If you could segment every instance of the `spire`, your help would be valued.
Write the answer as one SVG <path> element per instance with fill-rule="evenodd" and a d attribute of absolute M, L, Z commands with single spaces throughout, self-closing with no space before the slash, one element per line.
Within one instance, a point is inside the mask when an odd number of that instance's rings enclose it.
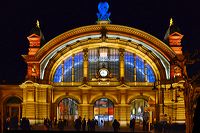
<path fill-rule="evenodd" d="M 36 25 L 39 29 L 40 27 L 39 20 L 37 20 Z"/>
<path fill-rule="evenodd" d="M 170 18 L 170 28 L 173 24 L 173 20 L 174 19 Z"/>
<path fill-rule="evenodd" d="M 40 24 L 39 20 L 36 20 L 36 25 L 34 26 L 30 32 L 30 35 L 35 34 L 39 36 L 40 36 L 41 40 L 40 39 L 41 45 L 39 46 L 43 46 L 45 43 L 45 39 L 43 34 L 40 28 Z"/>
<path fill-rule="evenodd" d="M 175 32 L 181 33 L 179 28 L 177 26 L 176 27 L 172 18 L 170 18 L 169 25 L 169 26 L 165 34 L 163 41 L 167 44 L 169 43 L 168 39 L 169 35 Z"/>

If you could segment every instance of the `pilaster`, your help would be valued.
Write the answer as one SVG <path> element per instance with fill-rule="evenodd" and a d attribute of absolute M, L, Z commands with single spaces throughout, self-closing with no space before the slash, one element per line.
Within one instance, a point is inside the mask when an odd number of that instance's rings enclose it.
<path fill-rule="evenodd" d="M 84 57 L 82 58 L 84 58 L 83 61 L 84 59 L 83 64 L 83 73 L 84 79 L 83 79 L 85 83 L 87 81 L 88 77 L 88 49 L 84 49 L 83 52 Z"/>
<path fill-rule="evenodd" d="M 131 114 L 130 109 L 130 105 L 126 104 L 118 104 L 118 117 L 119 118 L 115 117 L 118 121 L 119 120 L 121 126 L 124 127 L 128 125 L 130 121 L 130 112 Z"/>
<path fill-rule="evenodd" d="M 120 58 L 119 57 L 120 61 L 120 79 L 123 84 L 124 81 L 124 75 L 125 71 L 124 64 L 124 54 L 125 50 L 120 48 L 119 50 Z"/>

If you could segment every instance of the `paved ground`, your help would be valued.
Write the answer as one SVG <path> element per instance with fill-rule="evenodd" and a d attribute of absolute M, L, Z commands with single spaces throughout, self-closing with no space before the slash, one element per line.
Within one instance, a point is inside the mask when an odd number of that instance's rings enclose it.
<path fill-rule="evenodd" d="M 149 131 L 144 131 L 142 130 L 142 126 L 137 126 L 134 133 L 181 133 L 185 133 L 185 130 L 183 126 L 177 125 L 179 126 L 175 125 L 176 126 L 172 125 L 174 126 L 167 127 L 165 131 L 165 132 L 162 131 L 162 129 L 153 129 Z M 34 125 L 31 127 L 31 131 L 24 131 L 28 133 L 37 132 L 43 132 L 41 133 L 48 132 L 78 132 L 72 127 L 67 127 L 63 129 L 65 130 L 59 130 L 58 128 L 54 128 L 48 129 L 43 125 L 42 124 L 40 125 Z M 95 131 L 96 132 L 114 132 L 112 128 L 113 127 L 97 127 Z M 128 127 L 121 127 L 119 131 L 120 132 L 132 132 L 132 130 Z M 9 131 L 4 133 L 8 133 L 10 132 L 15 133 L 17 132 L 22 133 L 22 131 L 20 130 L 16 131 Z M 86 131 L 87 133 L 87 128 Z"/>
<path fill-rule="evenodd" d="M 113 128 L 111 127 L 96 127 L 95 132 L 113 132 Z M 37 125 L 39 126 L 35 127 L 33 125 L 32 130 L 45 130 L 43 131 L 49 130 L 46 128 L 42 125 Z M 119 131 L 120 132 L 132 132 L 132 130 L 130 128 L 126 127 L 121 127 Z M 141 127 L 140 129 L 138 126 L 135 130 L 136 133 L 152 133 L 150 132 L 146 132 L 142 131 Z M 64 131 L 77 131 L 73 128 L 72 128 L 66 127 L 68 128 L 64 128 Z M 49 131 L 59 131 L 59 129 L 55 128 L 51 129 L 50 128 Z M 87 129 L 86 130 L 87 132 Z"/>

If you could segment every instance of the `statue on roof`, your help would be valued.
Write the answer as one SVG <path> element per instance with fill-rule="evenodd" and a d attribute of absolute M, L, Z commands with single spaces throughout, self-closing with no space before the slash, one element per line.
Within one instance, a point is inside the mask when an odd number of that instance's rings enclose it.
<path fill-rule="evenodd" d="M 36 25 L 39 29 L 40 27 L 39 20 L 37 20 Z"/>
<path fill-rule="evenodd" d="M 99 13 L 97 13 L 98 21 L 110 21 L 109 16 L 110 18 L 111 13 L 109 12 L 108 14 L 109 4 L 106 2 L 100 2 L 98 5 L 98 7 Z"/>
<path fill-rule="evenodd" d="M 174 19 L 170 18 L 170 26 L 174 25 L 173 24 L 173 20 Z"/>

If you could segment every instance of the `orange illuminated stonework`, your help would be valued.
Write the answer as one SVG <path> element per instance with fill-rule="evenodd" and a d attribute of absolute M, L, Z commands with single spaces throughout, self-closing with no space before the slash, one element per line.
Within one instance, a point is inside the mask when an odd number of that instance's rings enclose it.
<path fill-rule="evenodd" d="M 41 37 L 35 34 L 30 35 L 29 37 L 27 37 L 29 41 L 30 45 L 29 43 L 30 48 L 29 49 L 29 53 L 27 54 L 32 55 L 34 55 L 40 48 L 40 41 Z"/>
<path fill-rule="evenodd" d="M 183 37 L 183 35 L 179 34 L 181 33 L 175 32 L 169 35 L 169 43 L 171 47 L 174 51 L 176 54 L 182 54 L 182 50 L 181 41 Z"/>

